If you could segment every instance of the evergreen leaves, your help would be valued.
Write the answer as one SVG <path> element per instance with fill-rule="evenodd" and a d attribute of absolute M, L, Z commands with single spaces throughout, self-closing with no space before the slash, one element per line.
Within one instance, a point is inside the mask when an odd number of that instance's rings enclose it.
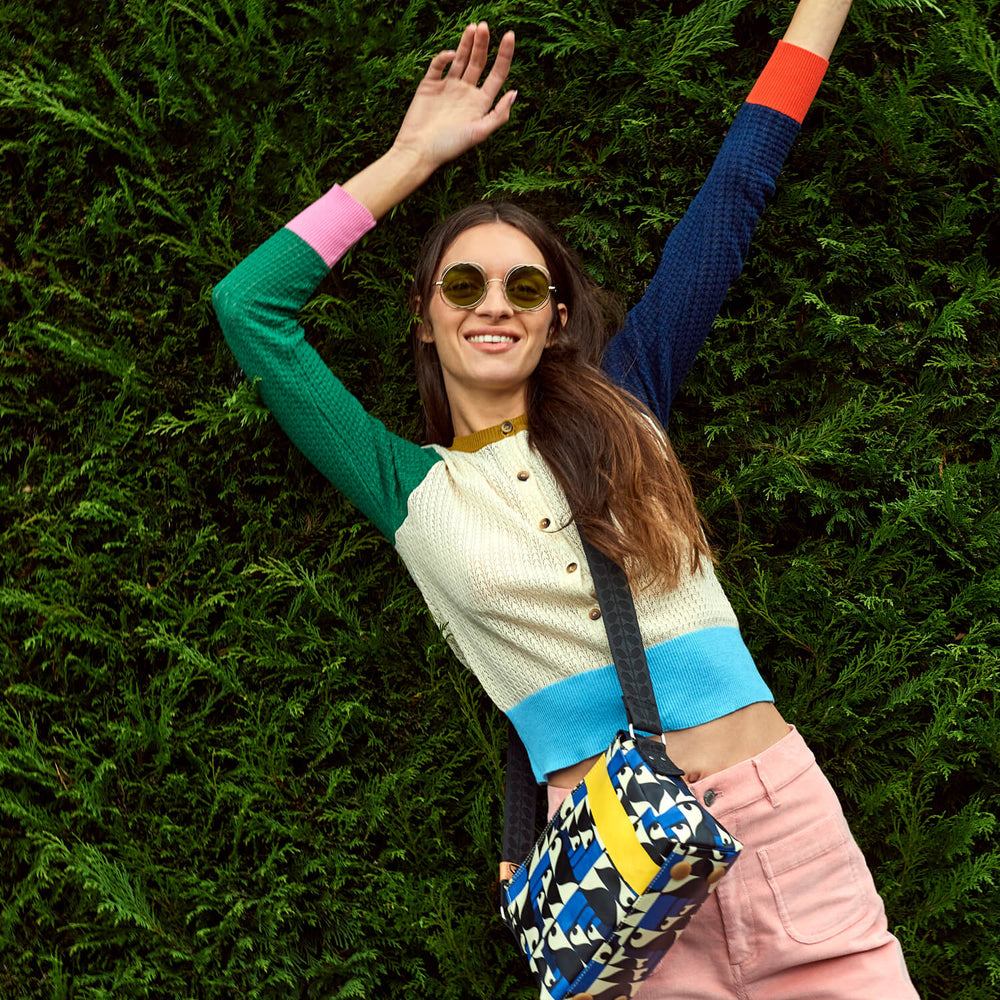
<path fill-rule="evenodd" d="M 597 278 L 634 302 L 654 269 L 663 239 L 697 189 L 731 118 L 791 12 L 757 0 L 492 2 L 464 8 L 434 0 L 407 3 L 114 0 L 95 9 L 60 1 L 31 7 L 0 2 L 0 311 L 0 559 L 0 995 L 15 997 L 531 997 L 535 993 L 495 914 L 502 722 L 437 634 L 390 547 L 287 443 L 227 353 L 210 308 L 210 289 L 241 257 L 312 199 L 385 149 L 427 60 L 474 17 L 518 30 L 513 121 L 481 148 L 443 171 L 347 256 L 303 314 L 310 337 L 336 371 L 394 431 L 414 433 L 416 408 L 403 298 L 418 243 L 433 220 L 479 196 L 512 196 L 554 221 Z M 672 432 L 714 531 L 723 579 L 782 712 L 804 732 L 845 803 L 923 997 L 980 1000 L 998 995 L 999 630 L 1000 282 L 995 183 L 1000 151 L 996 0 L 861 0 L 756 239 L 753 255 L 676 407 Z"/>

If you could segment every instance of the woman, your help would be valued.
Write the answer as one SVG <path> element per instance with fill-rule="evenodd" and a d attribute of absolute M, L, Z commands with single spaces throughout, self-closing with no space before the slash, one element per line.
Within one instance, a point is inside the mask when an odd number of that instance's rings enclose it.
<path fill-rule="evenodd" d="M 819 81 L 849 8 L 849 0 L 805 0 L 732 127 L 708 181 L 670 239 L 650 289 L 608 346 L 605 302 L 569 252 L 536 219 L 510 206 L 470 206 L 430 233 L 414 273 L 414 345 L 430 444 L 421 448 L 394 435 L 365 412 L 306 343 L 294 317 L 329 269 L 359 237 L 440 167 L 506 123 L 517 92 L 499 95 L 513 56 L 514 34 L 506 33 L 484 83 L 489 38 L 486 24 L 468 26 L 457 49 L 434 57 L 389 152 L 301 213 L 230 274 L 213 296 L 223 330 L 242 367 L 295 443 L 393 541 L 455 652 L 516 725 L 554 810 L 623 723 L 621 702 L 576 525 L 625 567 L 632 581 L 669 755 L 685 770 L 690 787 L 746 846 L 742 857 L 639 993 L 639 997 L 914 997 L 897 941 L 887 930 L 883 908 L 834 795 L 798 734 L 782 718 L 740 638 L 736 620 L 713 574 L 690 488 L 663 432 L 672 400 L 745 256 L 751 233 Z"/>

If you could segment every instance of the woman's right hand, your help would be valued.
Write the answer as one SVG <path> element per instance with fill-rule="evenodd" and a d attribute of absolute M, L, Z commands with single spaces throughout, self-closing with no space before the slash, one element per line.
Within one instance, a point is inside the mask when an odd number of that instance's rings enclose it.
<path fill-rule="evenodd" d="M 514 32 L 508 31 L 502 38 L 491 70 L 481 85 L 478 80 L 486 65 L 489 46 L 489 26 L 483 22 L 469 25 L 463 33 L 458 49 L 440 52 L 431 62 L 427 72 L 418 86 L 393 144 L 385 154 L 343 183 L 343 189 L 377 218 L 385 214 L 422 184 L 437 168 L 479 143 L 508 120 L 516 91 L 511 91 L 496 100 L 510 67 L 514 48 Z"/>
<path fill-rule="evenodd" d="M 486 22 L 468 25 L 463 33 L 457 50 L 442 51 L 433 58 L 425 75 L 418 86 L 393 144 L 393 149 L 417 158 L 428 173 L 481 142 L 508 120 L 517 91 L 509 91 L 497 102 L 497 97 L 509 71 L 514 49 L 514 33 L 510 30 L 503 35 L 491 70 L 480 86 L 479 79 L 486 65 L 489 46 L 489 29 Z"/>

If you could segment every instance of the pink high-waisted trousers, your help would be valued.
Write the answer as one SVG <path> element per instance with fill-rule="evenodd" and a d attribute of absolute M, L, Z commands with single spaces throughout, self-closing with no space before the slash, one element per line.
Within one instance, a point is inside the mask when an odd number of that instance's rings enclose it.
<path fill-rule="evenodd" d="M 884 908 L 861 852 L 849 830 L 838 799 L 799 733 L 795 729 L 762 753 L 689 786 L 693 792 L 744 846 L 741 856 L 635 996 L 637 1000 L 917 1000 L 897 939 L 888 930 Z M 548 786 L 550 816 L 570 790 Z"/>

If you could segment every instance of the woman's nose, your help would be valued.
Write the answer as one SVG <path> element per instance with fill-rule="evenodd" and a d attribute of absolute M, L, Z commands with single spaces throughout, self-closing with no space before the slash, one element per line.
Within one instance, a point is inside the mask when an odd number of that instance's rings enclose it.
<path fill-rule="evenodd" d="M 485 315 L 510 315 L 513 310 L 506 296 L 502 277 L 487 279 L 485 294 L 481 302 L 476 306 L 476 312 Z"/>

